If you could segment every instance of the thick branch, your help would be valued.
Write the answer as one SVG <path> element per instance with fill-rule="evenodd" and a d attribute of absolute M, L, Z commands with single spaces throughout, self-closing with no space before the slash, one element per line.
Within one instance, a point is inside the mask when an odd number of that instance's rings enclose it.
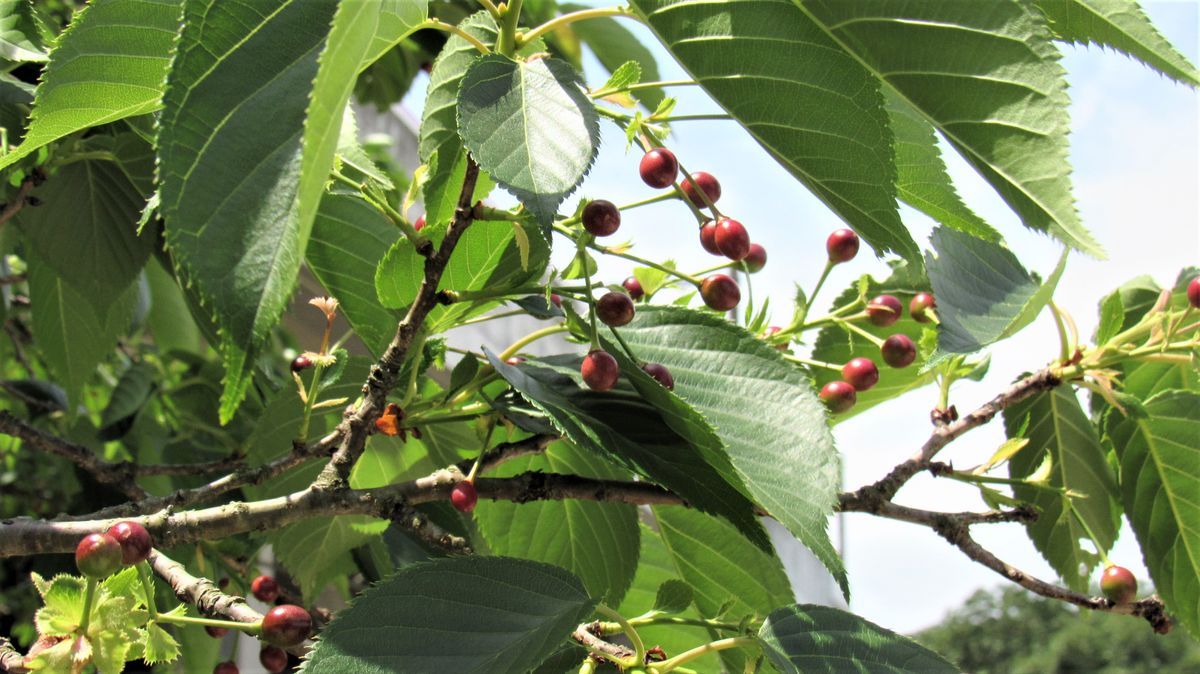
<path fill-rule="evenodd" d="M 377 363 L 372 368 L 363 390 L 364 397 L 351 416 L 339 425 L 340 443 L 327 465 L 314 483 L 317 489 L 335 489 L 347 487 L 351 468 L 362 453 L 374 421 L 384 410 L 388 393 L 395 387 L 397 378 L 412 345 L 428 314 L 436 304 L 437 289 L 446 266 L 460 238 L 472 221 L 472 200 L 479 171 L 478 164 L 469 159 L 455 213 L 438 250 L 425 261 L 424 278 L 408 312 L 398 325 L 395 336 Z"/>
<path fill-rule="evenodd" d="M 941 449 L 972 429 L 986 424 L 1004 409 L 1043 391 L 1052 389 L 1063 383 L 1053 368 L 1047 367 L 1014 383 L 994 398 L 956 421 L 936 428 L 917 454 L 897 466 L 887 475 L 875 483 L 861 488 L 852 495 L 858 498 L 873 501 L 876 497 L 889 501 L 908 480 L 922 470 L 930 467 L 930 461 Z"/>
<path fill-rule="evenodd" d="M 242 597 L 224 594 L 213 582 L 208 579 L 191 575 L 183 565 L 155 549 L 150 555 L 148 562 L 157 575 L 167 582 L 178 599 L 186 603 L 194 605 L 201 614 L 209 617 L 226 619 L 249 624 L 261 621 L 262 615 L 249 606 Z"/>

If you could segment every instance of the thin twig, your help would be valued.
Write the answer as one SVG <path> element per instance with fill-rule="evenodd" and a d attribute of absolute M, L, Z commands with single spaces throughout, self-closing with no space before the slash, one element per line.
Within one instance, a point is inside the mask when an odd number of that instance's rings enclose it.
<path fill-rule="evenodd" d="M 13 647 L 10 641 L 6 638 L 0 636 L 0 672 L 4 672 L 8 674 L 27 674 L 31 671 L 24 666 L 24 656 Z"/>
<path fill-rule="evenodd" d="M 34 187 L 34 177 L 24 179 L 12 200 L 6 204 L 0 212 L 0 228 L 17 214 L 26 204 L 27 198 Z"/>

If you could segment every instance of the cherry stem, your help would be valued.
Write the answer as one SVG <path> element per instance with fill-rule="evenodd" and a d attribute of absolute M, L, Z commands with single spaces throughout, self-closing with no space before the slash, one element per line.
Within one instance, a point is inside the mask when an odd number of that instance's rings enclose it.
<path fill-rule="evenodd" d="M 430 18 L 415 27 L 418 29 L 425 28 L 430 28 L 453 34 L 461 37 L 471 44 L 482 54 L 490 54 L 491 50 L 484 43 L 474 36 L 455 25 L 449 24 L 441 21 L 435 18 Z"/>
<path fill-rule="evenodd" d="M 646 650 L 641 638 L 637 631 L 629 621 L 617 612 L 600 603 L 596 608 L 596 612 L 609 618 L 615 621 L 621 626 L 622 630 L 629 639 L 635 651 L 635 663 L 640 664 L 645 662 L 646 654 Z"/>
<path fill-rule="evenodd" d="M 686 179 L 692 186 L 694 192 L 700 196 L 706 206 L 711 210 L 714 219 L 720 219 L 724 217 L 720 210 L 717 208 L 705 189 L 696 182 L 690 172 L 689 173 L 681 162 L 678 169 L 685 175 Z M 687 203 L 691 204 L 692 202 L 683 191 L 680 183 L 676 187 L 680 194 Z"/>
<path fill-rule="evenodd" d="M 86 637 L 91 615 L 96 590 L 97 582 L 94 578 L 88 577 L 86 581 L 83 611 L 80 621 L 79 630 L 79 634 Z"/>
<path fill-rule="evenodd" d="M 789 361 L 804 365 L 832 370 L 839 372 L 842 370 L 842 366 L 822 361 L 808 359 L 794 355 L 784 354 L 784 358 Z"/>
<path fill-rule="evenodd" d="M 710 653 L 723 650 L 753 646 L 757 644 L 757 640 L 753 637 L 745 636 L 739 636 L 716 640 L 684 652 L 655 666 L 655 671 L 664 673 L 675 669 L 681 665 Z"/>
<path fill-rule="evenodd" d="M 498 21 L 501 19 L 501 14 L 497 6 L 493 2 L 492 0 L 479 0 L 480 5 L 484 7 L 492 16 L 492 17 Z"/>
<path fill-rule="evenodd" d="M 249 634 L 257 634 L 261 629 L 261 622 L 247 623 L 225 620 L 195 617 L 184 615 L 174 615 L 167 613 L 158 615 L 158 621 L 177 624 L 241 630 Z"/>
<path fill-rule="evenodd" d="M 800 318 L 800 323 L 803 324 L 804 319 L 807 317 L 808 309 L 812 307 L 818 294 L 822 288 L 825 282 L 834 266 L 834 262 L 828 259 L 815 286 L 807 299 L 805 310 Z"/>
<path fill-rule="evenodd" d="M 616 328 L 608 326 L 610 331 L 614 336 L 622 348 L 636 366 L 641 366 L 642 362 L 637 357 Z"/>
<path fill-rule="evenodd" d="M 732 268 L 737 268 L 741 263 L 734 261 L 730 261 L 718 265 L 695 272 L 694 275 L 698 277 L 711 273 Z"/>
<path fill-rule="evenodd" d="M 644 617 L 633 618 L 629 620 L 630 625 L 637 627 L 642 626 L 664 625 L 697 626 L 726 631 L 739 631 L 743 629 L 741 625 L 700 618 L 683 618 L 672 616 L 651 615 Z M 622 628 L 618 623 L 602 623 L 600 628 L 603 635 L 610 635 L 620 632 Z"/>
<path fill-rule="evenodd" d="M 540 329 L 530 333 L 519 339 L 498 355 L 499 360 L 506 360 L 515 355 L 523 348 L 529 344 L 550 335 L 568 331 L 568 329 L 564 324 L 560 324 Z"/>
<path fill-rule="evenodd" d="M 657 81 L 638 83 L 614 89 L 603 89 L 592 92 L 591 97 L 598 98 L 614 94 L 646 89 L 655 89 L 676 86 L 697 86 L 699 83 L 693 80 L 672 80 L 668 81 Z"/>
<path fill-rule="evenodd" d="M 684 115 L 665 117 L 651 117 L 650 119 L 657 122 L 670 123 L 684 121 L 730 120 L 735 119 L 731 115 L 725 114 L 695 114 L 691 115 Z"/>
<path fill-rule="evenodd" d="M 882 347 L 884 340 L 868 332 L 847 319 L 835 317 L 832 317 L 832 321 L 846 329 L 857 334 L 872 343 L 878 347 Z"/>
<path fill-rule="evenodd" d="M 582 262 L 586 287 L 586 295 L 585 299 L 588 305 L 588 310 L 591 336 L 591 343 L 590 347 L 593 351 L 600 348 L 596 310 L 596 302 L 594 297 L 590 270 L 586 257 Z M 586 255 L 585 249 L 587 236 L 576 239 L 578 254 L 582 255 Z"/>
<path fill-rule="evenodd" d="M 306 392 L 301 391 L 304 395 L 304 408 L 302 420 L 297 437 L 298 442 L 302 443 L 306 443 L 313 409 L 320 392 L 320 383 L 325 365 L 319 362 L 317 362 L 313 369 L 311 382 Z"/>
<path fill-rule="evenodd" d="M 630 210 L 642 206 L 651 204 L 680 198 L 679 195 L 673 192 L 667 192 L 655 196 L 628 204 L 619 206 L 618 210 L 622 211 Z"/>
<path fill-rule="evenodd" d="M 523 46 L 532 42 L 546 34 L 575 22 L 594 18 L 613 17 L 623 17 L 635 19 L 640 22 L 640 18 L 627 7 L 623 6 L 614 6 L 613 7 L 586 9 L 567 13 L 556 17 L 534 28 L 527 33 L 518 35 L 516 40 L 518 46 Z"/>

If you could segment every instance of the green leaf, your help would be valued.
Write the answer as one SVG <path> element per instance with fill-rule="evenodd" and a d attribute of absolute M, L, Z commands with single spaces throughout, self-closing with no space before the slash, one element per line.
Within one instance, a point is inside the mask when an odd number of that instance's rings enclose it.
<path fill-rule="evenodd" d="M 27 240 L 37 252 L 41 260 L 53 268 L 72 289 L 87 299 L 98 311 L 103 312 L 128 288 L 151 254 L 155 239 L 150 232 L 138 237 L 136 224 L 145 199 L 120 161 L 105 159 L 73 161 L 62 167 L 54 177 L 33 190 L 32 194 L 42 200 L 42 206 L 22 210 L 18 218 Z M 126 157 L 136 163 L 138 154 L 150 159 L 149 147 L 130 133 L 117 139 L 103 136 L 91 138 L 80 150 L 84 152 L 105 152 L 117 158 Z"/>
<path fill-rule="evenodd" d="M 653 609 L 666 614 L 675 614 L 685 612 L 693 601 L 693 592 L 690 585 L 680 580 L 671 578 L 665 581 L 660 585 L 657 591 Z"/>
<path fill-rule="evenodd" d="M 149 286 L 151 298 L 151 308 L 146 320 L 155 344 L 162 352 L 177 350 L 188 352 L 200 352 L 203 338 L 189 309 L 185 295 L 170 272 L 161 264 L 154 262 L 145 267 L 146 278 Z"/>
<path fill-rule="evenodd" d="M 1124 372 L 1123 382 L 1124 392 L 1142 400 L 1147 400 L 1160 392 L 1173 389 L 1194 389 L 1200 385 L 1200 372 L 1193 362 L 1174 363 L 1125 361 L 1116 367 Z M 1118 289 L 1126 315 L 1121 330 L 1127 329 L 1139 322 L 1158 300 L 1161 290 L 1151 278 L 1143 276 L 1135 279 Z M 1181 270 L 1173 287 L 1169 304 L 1171 310 L 1179 310 L 1188 306 L 1186 287 L 1190 280 L 1200 275 L 1200 268 L 1190 267 Z"/>
<path fill-rule="evenodd" d="M 722 108 L 731 114 L 774 158 L 882 254 L 891 251 L 919 264 L 920 251 L 900 219 L 895 204 L 897 173 L 892 155 L 894 141 L 878 83 L 860 62 L 840 48 L 819 25 L 797 6 L 785 0 L 734 0 L 722 3 L 719 12 L 711 5 L 683 0 L 634 0 L 630 3 L 645 16 L 651 29 L 682 66 Z M 770 58 L 762 58 L 764 45 L 770 45 Z"/>
<path fill-rule="evenodd" d="M 519 200 L 543 225 L 553 220 L 559 206 L 580 184 L 594 161 L 599 145 L 598 116 L 592 103 L 581 87 L 578 75 L 568 63 L 554 58 L 540 58 L 528 61 L 515 61 L 500 55 L 492 54 L 478 59 L 470 65 L 461 83 L 458 98 L 458 124 L 463 143 L 482 169 Z"/>
<path fill-rule="evenodd" d="M 180 656 L 180 645 L 172 636 L 156 623 L 152 623 L 145 626 L 147 631 L 143 658 L 148 665 L 172 662 Z"/>
<path fill-rule="evenodd" d="M 45 636 L 68 636 L 78 629 L 83 612 L 85 580 L 75 576 L 61 575 L 55 577 L 48 582 L 42 581 L 39 588 L 39 593 L 42 598 L 43 606 L 35 613 L 35 623 L 39 634 Z"/>
<path fill-rule="evenodd" d="M 70 285 L 54 270 L 33 255 L 29 259 L 29 283 L 34 337 L 57 383 L 65 390 L 73 410 L 83 404 L 83 387 L 89 381 L 97 366 L 116 345 L 118 337 L 128 330 L 137 296 L 137 287 L 134 283 L 108 308 L 100 311 Z"/>
<path fill-rule="evenodd" d="M 632 505 L 571 500 L 557 500 L 519 504 L 501 501 L 481 502 L 476 509 L 476 521 L 492 553 L 541 561 L 567 569 L 580 578 L 589 595 L 613 606 L 618 605 L 631 584 L 638 565 L 639 540 L 637 507 Z M 629 475 L 596 456 L 584 452 L 565 442 L 556 442 L 549 447 L 543 456 L 519 459 L 505 463 L 493 476 L 507 477 L 527 471 L 538 471 L 606 479 L 627 479 Z"/>
<path fill-rule="evenodd" d="M 640 40 L 616 18 L 599 17 L 573 23 L 569 27 L 591 50 L 603 67 L 614 76 L 604 88 L 620 88 L 639 81 L 653 82 L 661 79 L 655 56 Z M 654 110 L 664 99 L 663 89 L 653 88 L 629 92 L 648 110 Z M 620 83 L 614 82 L 618 73 L 630 61 L 639 68 L 637 79 Z M 563 14 L 587 8 L 583 5 L 568 3 L 559 3 L 559 9 Z"/>
<path fill-rule="evenodd" d="M 306 520 L 289 525 L 275 533 L 271 539 L 276 557 L 288 570 L 293 579 L 298 583 L 305 599 L 314 600 L 331 578 L 331 574 L 341 571 L 337 565 L 351 550 L 362 545 L 383 532 L 387 525 L 386 520 L 354 515 Z"/>
<path fill-rule="evenodd" d="M 855 333 L 835 324 L 822 328 L 818 334 L 812 354 L 814 359 L 841 366 L 854 357 L 867 357 L 880 366 L 880 381 L 869 390 L 857 392 L 857 402 L 850 411 L 829 418 L 832 423 L 840 423 L 874 406 L 925 386 L 934 381 L 937 372 L 924 367 L 930 352 L 918 346 L 918 357 L 911 366 L 900 369 L 883 367 L 878 347 Z M 928 288 L 927 282 L 907 272 L 906 267 L 897 271 L 882 282 L 866 275 L 866 301 L 880 294 L 892 294 L 906 306 L 915 293 Z M 921 345 L 923 334 L 934 331 L 932 324 L 919 324 L 906 313 L 894 324 L 887 327 L 876 326 L 866 321 L 858 322 L 856 326 L 882 339 L 897 333 L 910 337 L 916 345 Z M 842 378 L 840 370 L 815 367 L 811 369 L 817 391 L 828 382 Z M 860 296 L 860 288 L 856 285 L 848 288 L 836 299 L 832 307 L 836 309 L 857 301 Z"/>
<path fill-rule="evenodd" d="M 641 548 L 636 575 L 632 585 L 617 610 L 622 616 L 631 617 L 641 615 L 657 605 L 660 590 L 667 585 L 684 584 L 661 537 L 644 523 L 640 523 Z M 668 656 L 676 655 L 712 639 L 708 630 L 701 627 L 678 625 L 648 625 L 637 629 L 646 644 L 660 645 Z M 698 672 L 709 672 L 720 671 L 721 665 L 717 653 L 711 653 L 689 663 L 690 667 Z M 693 604 L 691 587 L 687 586 L 689 599 L 681 618 L 700 619 L 700 615 Z"/>
<path fill-rule="evenodd" d="M 998 244 L 945 228 L 936 228 L 930 239 L 937 256 L 926 252 L 926 266 L 937 302 L 939 325 L 938 353 L 929 360 L 933 365 L 955 354 L 972 353 L 1014 334 L 1033 321 L 1050 300 L 1065 266 L 1068 251 L 1064 250 L 1058 264 L 1044 282 L 1040 282 L 1027 271 L 1012 252 Z"/>
<path fill-rule="evenodd" d="M 759 630 L 758 636 L 769 659 L 784 674 L 853 672 L 865 674 L 957 674 L 960 670 L 939 655 L 908 638 L 890 631 L 850 613 L 829 607 L 799 604 L 776 609 Z"/>
<path fill-rule="evenodd" d="M 641 71 L 640 67 L 636 61 L 627 61 L 612 71 L 610 78 L 603 84 L 603 89 L 621 89 L 641 82 Z"/>
<path fill-rule="evenodd" d="M 1157 593 L 1163 598 L 1171 612 L 1194 637 L 1200 638 L 1200 527 L 1200 507 L 1195 496 L 1200 492 L 1200 453 L 1196 441 L 1200 434 L 1200 392 L 1176 390 L 1163 392 L 1146 401 L 1147 418 L 1111 418 L 1110 431 L 1121 467 L 1121 496 L 1125 512 L 1137 537 Z"/>
<path fill-rule="evenodd" d="M 731 527 L 722 521 L 688 509 L 668 507 L 652 507 L 660 535 L 668 550 L 670 560 L 677 573 L 693 590 L 695 604 L 701 616 L 711 619 L 721 618 L 735 622 L 745 616 L 764 617 L 776 607 L 796 601 L 791 586 L 780 561 L 773 551 L 764 551 L 735 536 Z M 742 657 L 738 654 L 726 652 L 721 655 L 728 671 L 741 671 Z"/>
<path fill-rule="evenodd" d="M 516 288 L 540 278 L 549 262 L 549 244 L 538 226 L 530 222 L 521 223 L 530 244 L 529 265 L 522 266 L 520 249 L 511 223 L 506 221 L 478 221 L 471 224 L 461 237 L 453 255 L 445 268 L 440 284 L 440 288 L 458 291 L 493 290 L 500 291 L 507 287 Z M 413 301 L 424 278 L 424 257 L 416 252 L 407 238 L 400 238 L 385 255 L 375 271 L 375 285 L 378 298 L 383 306 L 391 308 L 405 308 Z M 425 324 L 431 335 L 441 332 L 470 316 L 484 312 L 498 304 L 498 300 L 463 301 L 433 308 Z M 440 241 L 440 236 L 435 236 L 435 244 Z"/>
<path fill-rule="evenodd" d="M 253 356 L 279 318 L 293 291 L 312 223 L 311 215 L 299 212 L 299 186 L 304 156 L 302 140 L 319 57 L 337 4 L 329 1 L 287 0 L 263 14 L 258 7 L 239 3 L 187 4 L 177 54 L 165 90 L 158 142 L 161 206 L 167 243 L 176 262 L 218 321 L 226 376 L 221 408 L 221 421 L 229 420 L 246 392 Z"/>
<path fill-rule="evenodd" d="M 100 427 L 101 431 L 137 413 L 153 391 L 157 372 L 154 367 L 144 361 L 132 363 L 120 378 L 112 392 L 108 402 L 101 415 Z"/>
<path fill-rule="evenodd" d="M 699 412 L 717 432 L 733 465 L 749 493 L 822 561 L 848 595 L 844 568 L 827 534 L 827 520 L 835 504 L 839 487 L 838 456 L 826 423 L 824 408 L 813 393 L 811 382 L 783 359 L 780 353 L 743 329 L 709 313 L 681 308 L 648 306 L 639 310 L 633 322 L 620 330 L 623 337 L 640 359 L 665 365 L 674 374 L 676 396 Z M 746 423 L 748 419 L 770 420 L 766 423 Z"/>
<path fill-rule="evenodd" d="M 419 154 L 421 161 L 431 167 L 423 193 L 428 228 L 449 222 L 456 206 L 468 160 L 458 131 L 457 101 L 461 83 L 468 67 L 480 54 L 475 47 L 460 35 L 450 35 L 434 63 L 430 74 L 420 131 Z M 498 32 L 494 21 L 488 11 L 481 11 L 460 22 L 458 28 L 489 45 L 495 44 Z M 480 198 L 490 180 L 481 174 L 475 197 Z M 530 47 L 535 49 L 542 45 L 540 40 Z"/>
<path fill-rule="evenodd" d="M 1028 534 L 1039 551 L 1073 590 L 1087 592 L 1092 569 L 1099 561 L 1099 555 L 1082 548 L 1080 542 L 1089 540 L 1088 529 L 1097 537 L 1094 543 L 1106 551 L 1112 548 L 1120 522 L 1113 507 L 1119 494 L 1097 433 L 1070 386 L 1062 386 L 1041 393 L 1004 410 L 1005 430 L 1010 438 L 1023 437 L 1030 442 L 1009 459 L 1009 476 L 1019 480 L 1032 478 L 1040 469 L 1046 456 L 1050 458 L 1050 473 L 1043 486 L 1013 485 L 1015 497 L 1034 505 L 1039 511 L 1038 521 L 1027 524 Z M 1069 491 L 1069 495 L 1052 490 Z"/>
<path fill-rule="evenodd" d="M 181 0 L 145 0 L 137 3 L 118 0 L 95 0 L 79 13 L 58 40 L 38 88 L 30 125 L 22 144 L 0 158 L 1 170 L 49 143 L 81 130 L 158 110 L 178 30 Z"/>
<path fill-rule="evenodd" d="M 1037 7 L 1045 17 L 1056 39 L 1079 44 L 1096 44 L 1110 47 L 1134 58 L 1173 80 L 1194 86 L 1200 83 L 1200 75 L 1195 67 L 1160 34 L 1135 0 L 1036 0 Z"/>
<path fill-rule="evenodd" d="M 2 0 L 0 4 L 0 57 L 7 61 L 18 62 L 45 62 L 48 57 L 42 46 L 42 42 L 30 0 Z"/>
<path fill-rule="evenodd" d="M 1114 291 L 1103 299 L 1100 306 L 1100 319 L 1095 338 L 1095 344 L 1100 345 L 1105 344 L 1120 332 L 1125 316 L 1123 301 L 1119 291 Z"/>
<path fill-rule="evenodd" d="M 302 153 L 299 174 L 299 193 L 296 217 L 301 231 L 306 231 L 315 217 L 336 152 L 345 110 L 359 72 L 381 55 L 388 48 L 413 31 L 427 17 L 427 0 L 343 0 L 338 3 L 323 51 L 318 60 L 318 69 L 303 124 Z M 310 0 L 301 0 L 300 4 L 321 4 Z M 311 20 L 318 20 L 324 14 L 314 14 Z"/>
<path fill-rule="evenodd" d="M 547 415 L 555 427 L 581 449 L 602 456 L 679 494 L 695 508 L 727 518 L 760 547 L 769 548 L 769 540 L 758 525 L 751 502 L 711 464 L 703 452 L 692 445 L 669 424 L 660 410 L 648 403 L 630 387 L 628 378 L 637 374 L 625 371 L 625 379 L 609 392 L 597 393 L 579 384 L 579 356 L 561 356 L 529 360 L 519 366 L 508 365 L 485 349 L 493 368 L 522 396 Z"/>
<path fill-rule="evenodd" d="M 836 42 L 836 48 L 855 59 L 879 85 L 891 90 L 922 114 L 1007 202 L 1028 228 L 1050 232 L 1069 246 L 1100 257 L 1103 250 L 1082 225 L 1073 204 L 1067 156 L 1068 100 L 1065 73 L 1049 31 L 1035 10 L 1016 0 L 990 2 L 988 12 L 960 2 L 884 3 L 854 3 L 831 0 L 795 1 L 800 10 L 820 24 L 822 32 Z"/>
<path fill-rule="evenodd" d="M 945 226 L 991 241 L 1001 241 L 1001 235 L 963 203 L 952 182 L 940 153 L 933 126 L 893 91 L 885 89 L 884 97 L 891 127 L 895 137 L 896 168 L 898 173 L 897 188 L 899 198 Z"/>
<path fill-rule="evenodd" d="M 325 629 L 301 670 L 306 674 L 373 674 L 444 671 L 459 674 L 523 674 L 555 652 L 563 640 L 590 615 L 596 602 L 587 595 L 578 579 L 563 569 L 531 561 L 494 557 L 464 557 L 411 565 L 362 594 L 351 607 L 343 610 Z"/>
<path fill-rule="evenodd" d="M 322 200 L 305 253 L 308 266 L 325 289 L 340 302 L 340 307 L 354 331 L 375 355 L 381 354 L 394 335 L 399 316 L 380 304 L 375 288 L 375 270 L 385 253 L 397 240 L 401 233 L 376 209 L 365 200 L 345 195 L 327 194 Z"/>

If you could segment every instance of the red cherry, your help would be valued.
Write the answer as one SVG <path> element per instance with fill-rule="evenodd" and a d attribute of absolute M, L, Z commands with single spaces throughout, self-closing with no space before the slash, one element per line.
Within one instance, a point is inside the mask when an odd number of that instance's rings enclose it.
<path fill-rule="evenodd" d="M 128 566 L 136 564 L 146 560 L 151 552 L 153 546 L 151 537 L 147 530 L 139 523 L 132 521 L 122 521 L 109 528 L 107 534 L 116 539 L 121 546 L 123 564 Z"/>
<path fill-rule="evenodd" d="M 913 363 L 917 354 L 915 344 L 908 336 L 901 334 L 895 334 L 888 337 L 881 346 L 881 354 L 884 361 L 893 368 L 903 368 Z"/>
<path fill-rule="evenodd" d="M 601 392 L 611 390 L 617 383 L 619 376 L 619 365 L 613 356 L 601 349 L 596 349 L 586 354 L 581 367 L 581 374 L 584 382 L 590 389 Z"/>
<path fill-rule="evenodd" d="M 764 247 L 756 243 L 751 243 L 748 254 L 741 260 L 749 273 L 756 273 L 764 268 L 767 260 L 767 254 Z"/>
<path fill-rule="evenodd" d="M 640 161 L 639 169 L 642 180 L 651 187 L 658 188 L 666 188 L 673 184 L 678 173 L 678 162 L 675 156 L 671 151 L 664 148 L 656 148 L 646 153 Z"/>
<path fill-rule="evenodd" d="M 642 285 L 635 276 L 630 276 L 623 281 L 622 285 L 629 294 L 631 298 L 636 301 L 641 299 L 646 295 Z"/>
<path fill-rule="evenodd" d="M 705 304 L 711 308 L 721 311 L 728 311 L 736 307 L 740 300 L 740 290 L 736 282 L 729 276 L 722 274 L 713 274 L 703 280 L 700 290 L 701 296 Z"/>
<path fill-rule="evenodd" d="M 451 502 L 454 508 L 459 511 L 465 513 L 470 513 L 476 506 L 478 499 L 477 491 L 472 482 L 465 480 L 456 484 L 451 491 Z"/>
<path fill-rule="evenodd" d="M 935 297 L 931 294 L 926 292 L 920 292 L 913 297 L 909 304 L 909 312 L 914 320 L 921 323 L 928 323 L 931 319 L 928 311 L 936 307 Z"/>
<path fill-rule="evenodd" d="M 111 534 L 88 534 L 77 545 L 75 556 L 77 567 L 81 574 L 90 578 L 102 579 L 116 572 L 122 564 L 123 554 L 121 545 Z"/>
<path fill-rule="evenodd" d="M 1102 573 L 1100 584 L 1101 589 L 1105 596 L 1112 601 L 1119 604 L 1131 601 L 1137 596 L 1137 582 L 1135 576 L 1126 568 L 1110 564 Z"/>
<path fill-rule="evenodd" d="M 219 639 L 225 636 L 230 631 L 227 628 L 211 626 L 205 626 L 204 628 L 207 634 L 212 638 Z"/>
<path fill-rule="evenodd" d="M 424 215 L 421 215 L 414 221 L 413 226 L 415 231 L 419 231 L 425 227 L 426 223 L 426 219 Z"/>
<path fill-rule="evenodd" d="M 293 360 L 290 366 L 292 373 L 298 373 L 312 366 L 313 364 L 310 358 L 301 354 Z"/>
<path fill-rule="evenodd" d="M 845 381 L 837 380 L 825 384 L 819 393 L 819 396 L 831 413 L 840 414 L 852 408 L 856 401 L 856 393 L 854 387 Z"/>
<path fill-rule="evenodd" d="M 716 238 L 717 226 L 716 222 L 711 220 L 705 222 L 701 227 L 699 232 L 701 245 L 709 253 L 715 255 L 723 255 L 717 245 Z"/>
<path fill-rule="evenodd" d="M 902 305 L 896 297 L 884 294 L 876 297 L 869 302 L 866 309 L 870 322 L 881 327 L 889 326 L 898 321 L 902 314 Z"/>
<path fill-rule="evenodd" d="M 850 261 L 857 255 L 860 244 L 858 235 L 850 229 L 839 229 L 831 233 L 827 239 L 826 246 L 829 260 L 835 264 Z"/>
<path fill-rule="evenodd" d="M 263 640 L 270 644 L 286 648 L 300 644 L 309 636 L 312 626 L 311 617 L 308 612 L 299 606 L 284 604 L 273 608 L 262 618 L 261 635 Z"/>
<path fill-rule="evenodd" d="M 873 387 L 879 380 L 879 372 L 875 364 L 869 359 L 861 357 L 856 357 L 847 362 L 842 369 L 843 379 L 854 387 L 855 391 L 865 391 Z"/>
<path fill-rule="evenodd" d="M 721 187 L 716 178 L 707 172 L 693 172 L 690 180 L 685 178 L 681 185 L 682 190 L 687 198 L 695 205 L 700 208 L 704 208 L 708 205 L 695 186 L 698 186 L 707 195 L 709 202 L 715 204 L 721 196 Z M 692 184 L 693 179 L 696 185 Z"/>
<path fill-rule="evenodd" d="M 231 661 L 225 661 L 216 665 L 213 670 L 213 674 L 239 674 L 239 670 L 236 664 Z"/>
<path fill-rule="evenodd" d="M 523 357 L 519 356 L 513 356 L 505 360 L 506 364 L 514 366 L 519 365 L 527 361 L 527 359 Z"/>
<path fill-rule="evenodd" d="M 278 584 L 273 577 L 266 575 L 259 575 L 251 582 L 251 591 L 254 596 L 261 601 L 267 603 L 272 603 L 278 598 L 280 593 Z"/>
<path fill-rule="evenodd" d="M 619 210 L 612 202 L 601 199 L 590 201 L 584 208 L 582 215 L 582 222 L 585 229 L 594 236 L 599 237 L 611 235 L 619 229 L 621 219 Z"/>
<path fill-rule="evenodd" d="M 749 254 L 751 244 L 748 232 L 740 222 L 723 217 L 717 224 L 715 232 L 715 243 L 722 254 L 733 260 L 741 260 Z"/>
<path fill-rule="evenodd" d="M 596 316 L 599 320 L 607 325 L 614 327 L 624 326 L 633 320 L 635 313 L 633 301 L 630 296 L 619 292 L 608 292 L 599 299 L 596 304 Z"/>
<path fill-rule="evenodd" d="M 288 657 L 286 652 L 282 649 L 276 646 L 266 646 L 260 652 L 260 662 L 265 669 L 272 674 L 280 674 L 288 667 Z"/>
<path fill-rule="evenodd" d="M 674 386 L 674 380 L 672 375 L 668 369 L 663 365 L 655 363 L 646 363 L 641 367 L 644 371 L 655 379 L 663 386 L 669 390 L 673 390 Z"/>
<path fill-rule="evenodd" d="M 1200 308 L 1200 277 L 1196 277 L 1188 284 L 1186 293 L 1190 304 L 1193 308 Z"/>
<path fill-rule="evenodd" d="M 562 299 L 560 295 L 552 293 L 550 296 L 550 300 L 552 304 L 553 304 L 557 307 L 561 308 L 562 304 Z"/>

